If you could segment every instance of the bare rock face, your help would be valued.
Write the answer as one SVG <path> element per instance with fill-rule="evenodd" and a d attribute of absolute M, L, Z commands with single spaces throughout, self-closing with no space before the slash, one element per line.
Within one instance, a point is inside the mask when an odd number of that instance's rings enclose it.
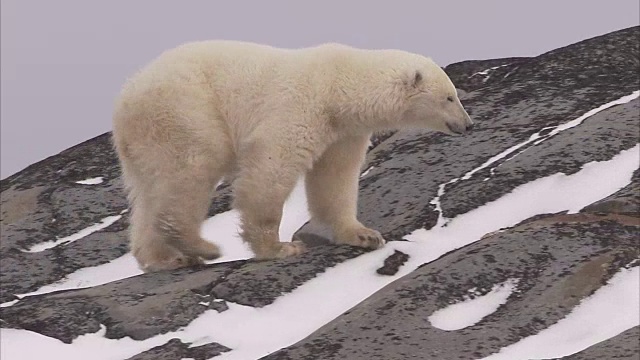
<path fill-rule="evenodd" d="M 585 297 L 593 293 L 618 270 L 631 264 L 640 256 L 637 234 L 640 219 L 584 214 L 546 216 L 490 236 L 422 267 L 389 285 L 301 342 L 268 356 L 263 359 L 406 359 L 418 355 L 420 359 L 479 359 L 548 327 L 564 317 Z M 517 292 L 513 293 L 507 303 L 478 323 L 456 331 L 445 331 L 432 325 L 428 318 L 437 310 L 464 300 L 470 289 L 475 289 L 472 296 L 481 296 L 491 291 L 493 285 L 512 281 L 517 283 Z"/>
<path fill-rule="evenodd" d="M 428 132 L 395 132 L 375 135 L 360 183 L 359 219 L 367 225 L 378 229 L 391 245 L 408 244 L 407 235 L 416 230 L 435 228 L 439 218 L 453 219 L 485 206 L 536 180 L 560 173 L 571 176 L 594 162 L 607 161 L 638 144 L 640 100 L 636 98 L 593 113 L 589 111 L 640 90 L 640 26 L 593 38 L 534 57 L 460 62 L 445 68 L 461 95 L 462 102 L 476 123 L 473 134 L 459 138 Z M 367 250 L 329 244 L 330 234 L 307 223 L 294 236 L 308 244 L 309 252 L 297 257 L 275 261 L 240 260 L 172 271 L 138 275 L 96 286 L 24 296 L 75 272 L 111 262 L 127 254 L 128 211 L 117 161 L 108 132 L 35 164 L 1 182 L 0 303 L 0 327 L 24 329 L 72 344 L 79 336 L 104 330 L 104 338 L 142 341 L 181 330 L 207 311 L 223 314 L 232 307 L 266 308 L 333 268 L 371 255 Z M 396 279 L 344 313 L 282 349 L 264 355 L 263 359 L 480 359 L 557 323 L 622 269 L 638 267 L 640 256 L 640 170 L 636 170 L 626 186 L 575 211 L 543 212 L 505 228 L 479 236 L 474 241 L 418 266 L 411 252 L 396 250 L 386 259 L 361 269 L 383 279 Z M 450 304 L 489 293 L 498 284 L 510 283 L 516 288 L 503 305 L 479 321 L 457 330 L 444 330 L 432 324 L 429 316 Z M 172 335 L 161 345 L 148 348 L 128 359 L 215 359 L 219 354 L 233 355 L 235 345 L 214 339 L 196 345 Z M 569 356 L 564 359 L 639 359 L 638 326 Z M 210 216 L 230 210 L 232 194 L 227 184 L 221 186 L 210 208 Z M 415 266 L 403 276 L 396 275 L 408 266 Z M 604 173 L 597 176 L 614 178 L 616 174 Z"/>

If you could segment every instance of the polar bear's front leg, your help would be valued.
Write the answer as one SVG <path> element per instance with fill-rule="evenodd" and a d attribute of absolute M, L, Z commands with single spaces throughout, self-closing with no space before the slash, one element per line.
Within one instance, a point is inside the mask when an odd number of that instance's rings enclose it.
<path fill-rule="evenodd" d="M 345 137 L 330 146 L 314 164 L 312 170 L 306 175 L 306 189 L 309 208 L 314 220 L 329 225 L 333 231 L 334 242 L 356 246 L 375 249 L 383 246 L 385 241 L 378 231 L 367 228 L 357 220 L 357 202 L 359 189 L 358 184 L 361 167 L 365 157 L 369 142 L 370 134 L 365 135 Z"/>
<path fill-rule="evenodd" d="M 303 243 L 298 241 L 288 242 L 280 242 L 279 231 L 284 204 L 294 187 L 305 166 L 299 162 L 300 155 L 284 152 L 279 144 L 270 144 L 266 142 L 256 142 L 245 147 L 239 157 L 239 171 L 236 179 L 233 183 L 234 191 L 234 206 L 241 214 L 242 239 L 249 244 L 257 259 L 268 259 L 283 258 L 300 254 L 306 250 Z"/>

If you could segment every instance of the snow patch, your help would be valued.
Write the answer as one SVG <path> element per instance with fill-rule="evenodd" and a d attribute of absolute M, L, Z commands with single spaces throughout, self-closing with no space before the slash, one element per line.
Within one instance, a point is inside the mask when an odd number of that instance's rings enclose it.
<path fill-rule="evenodd" d="M 92 178 L 89 178 L 84 180 L 76 181 L 76 183 L 86 185 L 95 185 L 99 184 L 103 182 L 103 177 L 96 177 Z"/>
<path fill-rule="evenodd" d="M 283 215 L 279 233 L 281 242 L 290 242 L 295 232 L 311 219 L 306 198 L 306 192 L 303 179 L 301 178 L 285 203 L 283 210 Z"/>
<path fill-rule="evenodd" d="M 474 73 L 468 77 L 472 77 L 477 75 L 481 75 L 485 76 L 490 74 L 488 73 L 496 69 L 510 65 L 511 63 L 501 65 L 492 67 L 478 72 Z M 486 82 L 486 79 L 485 80 Z"/>
<path fill-rule="evenodd" d="M 459 330 L 473 325 L 477 323 L 485 317 L 496 311 L 501 305 L 505 304 L 508 298 L 516 288 L 518 279 L 510 279 L 500 284 L 494 285 L 491 291 L 484 295 L 473 298 L 468 298 L 461 302 L 450 305 L 442 309 L 435 311 L 428 319 L 432 326 L 447 331 Z"/>
<path fill-rule="evenodd" d="M 254 254 L 246 243 L 242 239 L 239 234 L 240 228 L 240 213 L 236 210 L 232 210 L 218 214 L 206 220 L 202 226 L 201 231 L 201 235 L 204 239 L 212 242 L 220 247 L 222 254 L 220 258 L 207 262 L 208 264 L 248 259 L 254 257 Z M 310 214 L 308 214 L 304 182 L 305 181 L 299 180 L 286 202 L 283 209 L 283 215 L 279 231 L 281 241 L 286 242 L 290 242 L 294 233 L 310 219 Z"/>
<path fill-rule="evenodd" d="M 429 203 L 435 206 L 434 210 L 438 212 L 438 218 L 436 223 L 434 227 L 444 227 L 448 220 L 443 215 L 443 210 L 441 206 L 441 202 L 440 200 L 445 193 L 445 189 L 447 185 L 457 182 L 460 179 L 455 178 L 450 181 L 439 185 L 436 197 L 433 198 Z"/>
<path fill-rule="evenodd" d="M 360 178 L 362 178 L 366 176 L 374 167 L 375 166 L 372 166 L 368 168 L 360 175 Z"/>
<path fill-rule="evenodd" d="M 3 303 L 0 304 L 0 308 L 4 307 L 8 307 L 13 305 L 20 301 L 20 299 L 17 299 Z"/>
<path fill-rule="evenodd" d="M 100 222 L 83 229 L 78 232 L 73 234 L 66 237 L 60 238 L 54 241 L 50 241 L 36 244 L 32 246 L 28 249 L 21 251 L 32 253 L 40 252 L 56 247 L 60 245 L 65 245 L 74 242 L 87 236 L 93 233 L 101 230 L 111 225 L 120 219 L 126 210 L 120 213 L 122 214 L 107 217 L 101 220 Z"/>
<path fill-rule="evenodd" d="M 239 234 L 239 212 L 235 210 L 231 210 L 226 212 L 220 213 L 206 220 L 201 227 L 201 236 L 206 240 L 218 245 L 222 254 L 219 258 L 206 262 L 207 264 L 248 259 L 254 256 L 247 244 L 242 241 Z"/>
<path fill-rule="evenodd" d="M 43 286 L 35 291 L 23 294 L 15 294 L 21 299 L 29 296 L 38 295 L 64 290 L 79 289 L 97 286 L 144 273 L 138 267 L 137 261 L 129 252 L 127 254 L 102 265 L 91 267 L 86 267 L 69 274 L 64 278 L 57 282 Z"/>
<path fill-rule="evenodd" d="M 88 359 L 101 360 L 126 359 L 151 348 L 165 343 L 171 339 L 161 336 L 152 338 L 146 341 L 137 341 L 127 337 L 117 340 L 105 339 L 106 327 L 101 324 L 101 329 L 95 333 L 82 335 L 75 339 L 71 345 L 66 344 L 61 341 L 32 331 L 0 328 L 0 358 L 4 360 L 28 360 L 52 358 L 70 360 L 84 360 Z"/>
<path fill-rule="evenodd" d="M 520 68 L 518 67 L 515 68 L 507 73 L 503 78 L 504 79 L 505 79 L 511 75 Z"/>

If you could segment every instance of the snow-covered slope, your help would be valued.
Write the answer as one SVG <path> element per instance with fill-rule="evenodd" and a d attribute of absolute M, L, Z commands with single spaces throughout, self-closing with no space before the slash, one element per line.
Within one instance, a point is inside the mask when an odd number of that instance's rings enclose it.
<path fill-rule="evenodd" d="M 446 69 L 458 87 L 466 91 L 461 100 L 478 125 L 473 134 L 461 138 L 421 132 L 400 132 L 375 139 L 361 177 L 360 219 L 383 233 L 389 242 L 376 252 L 328 244 L 323 231 L 307 224 L 308 216 L 302 182 L 287 201 L 281 235 L 286 241 L 294 236 L 308 243 L 310 252 L 299 257 L 258 263 L 237 235 L 238 214 L 229 207 L 231 195 L 228 185 L 222 184 L 201 230 L 205 238 L 220 245 L 225 255 L 207 266 L 143 275 L 128 252 L 126 234 L 128 211 L 108 133 L 85 142 L 2 181 L 2 241 L 0 245 L 0 356 L 3 360 L 48 358 L 83 359 L 492 359 L 590 358 L 596 354 L 639 357 L 640 348 L 634 338 L 640 324 L 639 180 L 640 176 L 638 48 L 640 28 L 635 27 L 585 41 L 532 58 L 501 59 L 453 64 Z"/>

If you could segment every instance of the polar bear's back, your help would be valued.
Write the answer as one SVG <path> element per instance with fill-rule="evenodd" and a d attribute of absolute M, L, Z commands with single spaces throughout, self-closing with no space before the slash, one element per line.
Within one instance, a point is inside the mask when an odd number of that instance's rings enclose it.
<path fill-rule="evenodd" d="M 187 43 L 166 51 L 145 66 L 126 82 L 116 100 L 113 119 L 114 132 L 121 138 L 144 138 L 149 129 L 177 129 L 204 139 L 211 139 L 224 128 L 234 146 L 256 127 L 273 106 L 273 102 L 286 96 L 285 91 L 299 99 L 311 99 L 322 81 L 309 80 L 309 72 L 326 73 L 317 69 L 316 63 L 326 63 L 311 54 L 308 49 L 285 49 L 245 42 L 213 40 Z"/>
<path fill-rule="evenodd" d="M 331 81 L 330 75 L 336 72 L 343 72 L 350 76 L 355 72 L 374 70 L 370 73 L 380 72 L 371 67 L 387 68 L 387 64 L 395 65 L 416 60 L 416 56 L 402 51 L 390 50 L 366 50 L 335 43 L 327 43 L 311 47 L 291 49 L 281 48 L 249 42 L 224 40 L 206 40 L 183 44 L 164 52 L 140 71 L 126 83 L 123 92 L 129 92 L 135 89 L 143 91 L 158 84 L 170 84 L 175 87 L 206 81 L 214 90 L 235 92 L 237 88 L 246 90 L 262 87 L 266 83 L 287 82 L 287 87 L 297 82 L 306 83 L 312 78 L 315 84 L 322 86 L 319 82 Z"/>
<path fill-rule="evenodd" d="M 120 98 L 134 99 L 144 93 L 163 87 L 173 90 L 201 85 L 203 90 L 215 92 L 217 97 L 224 97 L 230 94 L 243 94 L 250 97 L 253 91 L 283 81 L 294 83 L 300 78 L 306 78 L 310 72 L 323 72 L 318 68 L 331 62 L 322 60 L 348 47 L 337 45 L 322 45 L 314 48 L 292 49 L 279 48 L 248 42 L 220 40 L 207 40 L 187 43 L 165 51 L 139 71 L 124 84 Z"/>
<path fill-rule="evenodd" d="M 247 42 L 220 40 L 208 40 L 187 43 L 166 51 L 142 69 L 125 84 L 116 103 L 116 117 L 118 122 L 123 123 L 144 117 L 157 118 L 156 114 L 168 114 L 173 111 L 177 118 L 191 116 L 197 111 L 201 118 L 218 119 L 224 122 L 234 131 L 240 132 L 233 137 L 242 137 L 242 133 L 251 131 L 264 116 L 271 113 L 275 107 L 283 111 L 292 107 L 303 108 L 300 112 L 321 113 L 326 105 L 368 103 L 370 99 L 388 98 L 380 95 L 393 90 L 388 84 L 398 83 L 395 79 L 408 69 L 418 68 L 425 58 L 395 50 L 365 50 L 339 44 L 324 44 L 309 48 L 287 49 Z M 351 91 L 351 97 L 346 101 L 342 99 L 344 91 Z M 191 121 L 190 126 L 200 125 Z M 127 113 L 120 116 L 124 108 Z"/>
<path fill-rule="evenodd" d="M 156 85 L 160 82 L 169 81 L 189 81 L 199 76 L 206 77 L 208 81 L 221 81 L 225 79 L 225 71 L 229 75 L 233 73 L 246 77 L 251 77 L 261 67 L 266 67 L 280 61 L 285 51 L 269 46 L 243 42 L 231 41 L 212 40 L 187 43 L 165 51 L 145 66 L 128 81 L 126 85 L 134 84 L 138 86 L 150 85 Z"/>

